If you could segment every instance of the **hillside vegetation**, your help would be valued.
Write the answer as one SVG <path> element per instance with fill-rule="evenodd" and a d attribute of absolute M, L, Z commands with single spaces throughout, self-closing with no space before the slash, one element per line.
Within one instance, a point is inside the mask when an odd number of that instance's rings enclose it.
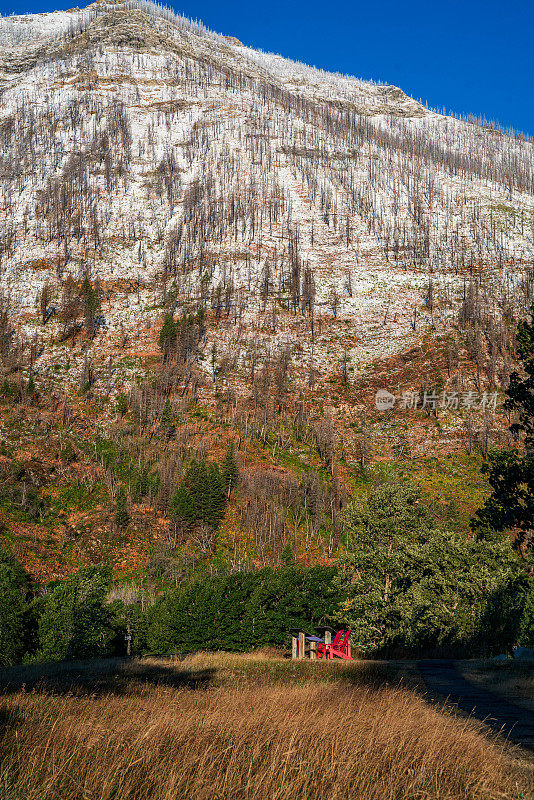
<path fill-rule="evenodd" d="M 515 330 L 532 299 L 533 143 L 524 136 L 430 111 L 395 87 L 327 73 L 246 47 L 147 1 L 95 4 L 85 9 L 0 19 L 0 235 L 1 539 L 40 581 L 106 560 L 118 580 L 175 581 L 185 574 L 278 565 L 287 546 L 302 564 L 328 562 L 340 552 L 344 500 L 391 463 L 395 474 L 416 476 L 437 516 L 463 533 L 488 488 L 477 468 L 491 446 L 510 443 L 500 404 L 516 359 Z M 216 482 L 215 468 L 232 448 L 240 479 L 213 505 L 212 514 L 186 514 L 178 525 L 176 510 L 186 508 L 195 468 Z M 376 389 L 386 389 L 399 398 L 393 409 L 380 413 L 375 406 Z"/>

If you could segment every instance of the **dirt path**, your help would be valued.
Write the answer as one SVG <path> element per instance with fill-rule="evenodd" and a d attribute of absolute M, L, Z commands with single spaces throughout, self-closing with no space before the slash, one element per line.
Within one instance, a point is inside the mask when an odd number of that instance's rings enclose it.
<path fill-rule="evenodd" d="M 474 718 L 483 722 L 494 731 L 500 733 L 511 741 L 534 753 L 534 714 L 483 688 L 469 682 L 456 670 L 453 661 L 437 660 L 420 661 L 418 667 L 430 694 L 448 698 L 449 701 Z"/>

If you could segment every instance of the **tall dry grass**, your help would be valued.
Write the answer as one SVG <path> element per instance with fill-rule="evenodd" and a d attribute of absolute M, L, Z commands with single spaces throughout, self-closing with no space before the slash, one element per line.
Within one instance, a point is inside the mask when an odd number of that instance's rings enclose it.
<path fill-rule="evenodd" d="M 17 692 L 1 697 L 0 718 L 2 722 L 0 796 L 10 800 L 176 800 L 187 797 L 196 800 L 331 800 L 341 798 L 384 800 L 419 798 L 485 800 L 491 798 L 517 798 L 521 796 L 502 746 L 484 737 L 471 723 L 434 710 L 413 692 L 397 687 L 375 688 L 346 681 L 347 674 L 340 668 L 338 681 L 323 682 L 318 664 L 311 679 L 299 684 L 268 680 L 269 664 L 261 673 L 262 679 L 254 686 L 254 671 L 248 673 L 246 660 L 197 658 L 185 664 L 169 665 L 148 664 L 161 675 L 157 683 L 153 672 L 133 673 L 116 688 L 97 686 L 93 693 L 75 690 L 62 694 L 53 688 Z M 142 675 L 151 675 L 149 680 L 137 680 Z"/>

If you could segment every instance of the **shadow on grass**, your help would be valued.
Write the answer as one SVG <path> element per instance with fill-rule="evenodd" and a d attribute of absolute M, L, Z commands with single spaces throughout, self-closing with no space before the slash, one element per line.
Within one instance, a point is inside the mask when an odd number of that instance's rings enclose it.
<path fill-rule="evenodd" d="M 248 660 L 237 658 L 219 662 L 217 653 L 212 661 L 208 653 L 205 663 L 191 664 L 183 663 L 176 657 L 138 658 L 115 658 L 87 661 L 27 665 L 0 670 L 0 696 L 21 691 L 40 691 L 57 695 L 72 693 L 79 695 L 98 695 L 105 694 L 124 695 L 143 691 L 148 685 L 197 691 L 224 685 L 303 685 L 313 683 L 333 683 L 376 689 L 386 686 L 406 684 L 402 669 L 396 663 L 381 661 L 328 662 L 294 661 L 283 659 Z"/>
<path fill-rule="evenodd" d="M 176 689 L 205 690 L 213 683 L 217 671 L 211 668 L 197 669 L 180 669 L 176 660 L 160 661 L 159 663 L 145 662 L 141 659 L 108 659 L 108 660 L 35 665 L 4 670 L 0 673 L 0 695 L 13 694 L 23 690 L 43 691 L 49 694 L 60 695 L 72 693 L 77 695 L 128 694 L 149 686 L 163 686 Z"/>

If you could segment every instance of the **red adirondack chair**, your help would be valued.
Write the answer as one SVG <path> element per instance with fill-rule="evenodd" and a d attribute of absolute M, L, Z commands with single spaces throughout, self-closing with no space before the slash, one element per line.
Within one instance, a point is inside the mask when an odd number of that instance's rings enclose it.
<path fill-rule="evenodd" d="M 323 657 L 321 654 L 321 649 L 325 643 L 325 639 L 314 635 L 305 635 L 305 642 L 316 643 L 318 646 L 317 654 L 319 658 Z M 300 652 L 300 642 L 301 641 L 297 640 L 297 644 L 296 657 L 299 658 Z M 336 634 L 336 638 L 333 640 L 337 643 L 343 632 L 344 631 L 340 631 Z M 300 633 L 297 631 L 292 631 L 292 633 Z"/>
<path fill-rule="evenodd" d="M 346 631 L 342 630 L 336 634 L 333 643 L 322 645 L 324 655 L 322 657 L 331 659 L 335 658 L 339 658 L 347 660 L 352 660 L 351 652 L 350 637 L 352 629 Z"/>
<path fill-rule="evenodd" d="M 319 644 L 318 653 L 318 658 L 328 658 L 327 648 L 333 647 L 337 648 L 343 635 L 345 631 L 342 629 L 336 633 L 334 638 L 330 645 L 323 642 L 324 643 Z"/>

